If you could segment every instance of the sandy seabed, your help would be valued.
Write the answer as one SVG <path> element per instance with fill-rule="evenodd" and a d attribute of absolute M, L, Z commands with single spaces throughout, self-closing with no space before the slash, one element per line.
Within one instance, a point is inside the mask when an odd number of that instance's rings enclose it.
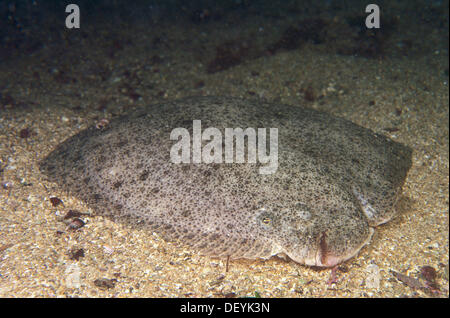
<path fill-rule="evenodd" d="M 112 36 L 107 32 L 85 29 L 86 37 L 80 36 L 76 41 L 67 39 L 64 45 L 47 45 L 32 54 L 8 59 L 0 63 L 0 89 L 2 98 L 0 124 L 1 187 L 0 192 L 0 297 L 241 297 L 258 295 L 265 297 L 448 297 L 449 167 L 449 139 L 448 44 L 442 43 L 439 32 L 428 32 L 423 47 L 408 54 L 389 54 L 371 58 L 329 53 L 325 45 L 306 43 L 299 49 L 283 50 L 249 59 L 214 74 L 206 71 L 208 62 L 214 58 L 214 45 L 243 36 L 238 29 L 219 21 L 213 28 L 194 23 L 189 29 L 181 24 L 158 23 L 148 31 L 138 25 L 123 28 Z M 329 284 L 330 271 L 311 268 L 275 257 L 268 260 L 232 260 L 226 273 L 226 260 L 204 257 L 185 247 L 166 242 L 155 234 L 141 229 L 134 229 L 102 217 L 80 216 L 86 225 L 77 230 L 70 230 L 59 218 L 69 210 L 90 211 L 84 203 L 62 191 L 39 172 L 38 163 L 57 145 L 72 135 L 104 118 L 109 119 L 143 105 L 192 95 L 225 95 L 249 98 L 263 98 L 270 101 L 311 107 L 343 117 L 407 145 L 413 149 L 413 164 L 403 189 L 403 194 L 397 206 L 398 215 L 390 222 L 378 227 L 370 243 L 355 257 L 338 267 L 336 282 Z M 426 286 L 420 271 L 425 265 L 436 269 L 438 292 L 399 281 L 392 272 L 401 273 Z M 267 25 L 256 19 L 244 21 L 249 34 L 263 32 Z M 64 205 L 53 206 L 49 197 L 60 197 Z M 82 249 L 84 257 L 73 257 L 73 252 Z M 394 37 L 392 43 L 402 42 Z"/>

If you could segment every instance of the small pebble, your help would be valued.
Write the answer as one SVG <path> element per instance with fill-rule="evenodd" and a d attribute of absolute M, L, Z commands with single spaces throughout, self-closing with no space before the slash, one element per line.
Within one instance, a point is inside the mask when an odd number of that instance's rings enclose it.
<path fill-rule="evenodd" d="M 11 189 L 13 185 L 13 183 L 8 181 L 4 182 L 1 183 L 3 189 Z"/>
<path fill-rule="evenodd" d="M 368 274 L 365 280 L 365 284 L 366 288 L 375 289 L 379 289 L 380 285 L 381 278 L 380 271 L 378 266 L 374 264 L 371 264 L 367 266 L 366 271 Z"/>
<path fill-rule="evenodd" d="M 63 203 L 62 200 L 58 199 L 60 198 L 54 197 L 50 197 L 49 199 L 51 203 L 54 206 L 52 207 L 57 207 L 58 205 Z"/>
<path fill-rule="evenodd" d="M 436 271 L 433 267 L 429 266 L 423 266 L 421 269 L 421 274 L 424 279 L 431 282 L 435 280 L 437 275 L 436 272 Z"/>
<path fill-rule="evenodd" d="M 80 248 L 74 248 L 69 251 L 69 259 L 73 260 L 77 260 L 82 257 L 84 257 L 84 249 Z"/>
<path fill-rule="evenodd" d="M 439 248 L 439 244 L 437 242 L 432 244 L 428 247 L 430 247 L 434 249 L 438 249 Z"/>
<path fill-rule="evenodd" d="M 103 289 L 109 289 L 114 288 L 117 281 L 117 279 L 113 279 L 101 278 L 100 279 L 96 279 L 94 282 L 95 286 L 96 286 Z"/>
<path fill-rule="evenodd" d="M 69 229 L 74 230 L 76 230 L 84 226 L 85 224 L 85 222 L 79 218 L 74 218 L 68 225 Z"/>
<path fill-rule="evenodd" d="M 81 285 L 80 280 L 80 269 L 78 265 L 76 264 L 69 264 L 66 268 L 65 272 L 66 276 L 65 282 L 67 288 L 74 288 L 78 289 Z"/>
<path fill-rule="evenodd" d="M 25 128 L 21 130 L 20 130 L 19 134 L 20 138 L 25 138 L 25 139 L 29 137 L 30 137 L 31 133 L 30 129 L 29 128 Z"/>

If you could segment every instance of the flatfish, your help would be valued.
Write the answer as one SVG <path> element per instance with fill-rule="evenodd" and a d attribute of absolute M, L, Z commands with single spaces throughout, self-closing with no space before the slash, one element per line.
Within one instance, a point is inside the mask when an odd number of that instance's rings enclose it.
<path fill-rule="evenodd" d="M 352 257 L 370 240 L 374 227 L 391 219 L 395 214 L 395 205 L 411 164 L 412 149 L 342 118 L 304 107 L 227 97 L 192 97 L 146 106 L 125 116 L 116 118 L 103 128 L 93 126 L 69 138 L 41 161 L 40 170 L 72 195 L 88 203 L 96 213 L 133 225 L 143 226 L 162 235 L 167 240 L 179 241 L 206 255 L 235 258 L 266 259 L 274 255 L 286 255 L 296 262 L 312 266 L 331 267 Z M 244 133 L 244 162 L 238 159 L 238 135 L 231 135 L 232 145 L 227 149 L 226 128 L 231 129 L 241 128 Z M 189 148 L 180 147 L 178 152 L 173 150 L 185 137 L 173 138 L 174 129 L 186 133 Z M 277 157 L 270 173 L 261 170 L 271 163 L 262 159 L 275 149 Z M 271 144 L 270 128 L 277 129 L 276 142 Z M 236 149 L 231 161 L 222 160 L 230 150 Z M 184 160 L 174 160 L 172 155 L 185 151 Z M 204 157 L 195 157 L 198 150 L 208 153 Z M 199 123 L 203 135 L 197 136 Z M 260 146 L 268 146 L 262 152 Z"/>

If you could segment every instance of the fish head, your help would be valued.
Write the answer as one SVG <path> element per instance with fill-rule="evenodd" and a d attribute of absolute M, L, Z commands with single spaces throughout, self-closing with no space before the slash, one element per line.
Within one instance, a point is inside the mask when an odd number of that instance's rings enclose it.
<path fill-rule="evenodd" d="M 324 210 L 320 211 L 302 203 L 297 203 L 293 209 L 273 210 L 267 209 L 259 215 L 259 219 L 263 226 L 272 231 L 273 244 L 278 248 L 272 249 L 281 251 L 280 253 L 301 264 L 322 267 L 332 267 L 355 256 L 361 248 L 369 242 L 374 230 L 368 226 L 367 221 L 361 213 L 351 213 L 347 211 L 339 211 L 335 209 Z"/>

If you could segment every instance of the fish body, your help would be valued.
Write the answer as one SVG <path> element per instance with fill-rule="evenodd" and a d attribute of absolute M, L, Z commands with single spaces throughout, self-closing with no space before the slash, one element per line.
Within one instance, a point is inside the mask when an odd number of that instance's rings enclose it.
<path fill-rule="evenodd" d="M 307 108 L 227 97 L 193 97 L 144 107 L 126 116 L 114 119 L 104 128 L 91 127 L 66 140 L 41 162 L 41 169 L 51 180 L 61 185 L 63 189 L 89 204 L 97 213 L 132 224 L 138 224 L 158 233 L 168 240 L 179 240 L 206 255 L 235 258 L 268 258 L 274 255 L 286 255 L 297 263 L 325 267 L 331 267 L 352 257 L 370 240 L 374 227 L 391 219 L 395 213 L 394 207 L 411 164 L 411 149 L 388 138 L 341 118 Z M 174 163 L 170 158 L 171 149 L 176 141 L 169 139 L 174 128 L 185 128 L 192 137 L 194 120 L 200 120 L 203 128 L 214 127 L 223 132 L 228 128 L 278 128 L 278 167 L 271 175 L 258 173 L 263 163 Z"/>

